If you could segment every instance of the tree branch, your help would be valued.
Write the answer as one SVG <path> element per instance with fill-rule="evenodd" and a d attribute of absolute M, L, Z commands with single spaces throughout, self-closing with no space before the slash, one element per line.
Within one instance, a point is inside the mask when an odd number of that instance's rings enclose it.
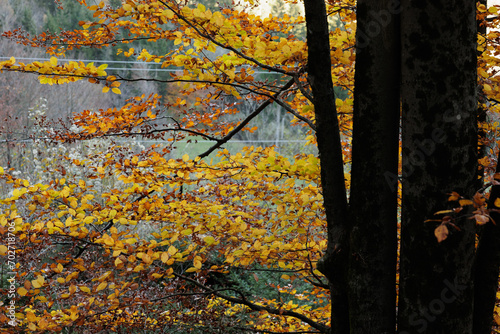
<path fill-rule="evenodd" d="M 285 90 L 289 88 L 294 84 L 294 80 L 292 78 L 282 87 L 280 91 L 276 93 L 270 98 L 264 102 L 235 128 L 224 137 L 221 139 L 217 140 L 217 143 L 208 149 L 208 150 L 198 156 L 201 158 L 207 157 L 209 155 L 214 151 L 229 141 L 233 136 L 239 132 L 254 118 L 258 115 L 268 106 L 277 99 L 280 94 Z"/>
<path fill-rule="evenodd" d="M 206 29 L 198 24 L 197 26 L 191 21 L 163 1 L 161 0 L 159 2 L 176 14 L 178 17 L 196 31 L 201 37 L 206 39 L 218 46 L 225 49 L 233 52 L 244 59 L 249 61 L 253 63 L 262 68 L 272 71 L 281 73 L 287 75 L 293 75 L 293 73 L 288 72 L 281 69 L 264 64 L 253 58 L 246 55 L 237 49 L 231 46 L 219 42 L 213 37 L 210 34 Z M 203 31 L 202 33 L 201 28 Z"/>
<path fill-rule="evenodd" d="M 216 296 L 231 302 L 234 303 L 244 305 L 255 311 L 263 311 L 267 312 L 271 314 L 283 316 L 290 316 L 300 320 L 306 323 L 310 326 L 316 329 L 321 333 L 329 333 L 329 327 L 320 323 L 314 321 L 302 314 L 293 311 L 282 309 L 278 309 L 266 306 L 258 305 L 247 300 L 243 298 L 239 298 L 225 295 L 202 284 L 195 280 L 185 276 L 178 274 L 173 273 L 175 276 L 184 280 L 188 281 L 202 289 L 211 293 Z"/>

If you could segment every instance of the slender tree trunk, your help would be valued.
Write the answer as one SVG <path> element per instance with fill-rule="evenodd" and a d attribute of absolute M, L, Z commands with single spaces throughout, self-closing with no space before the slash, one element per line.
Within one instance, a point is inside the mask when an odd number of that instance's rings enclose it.
<path fill-rule="evenodd" d="M 485 124 L 487 121 L 487 110 L 484 106 L 486 102 L 486 97 L 485 93 L 481 84 L 478 84 L 478 124 Z M 484 157 L 488 154 L 487 131 L 485 127 L 481 127 L 478 129 L 479 135 L 478 156 L 478 160 Z M 483 52 L 485 52 L 487 44 L 486 36 L 487 32 L 486 25 L 482 20 L 476 20 L 477 34 L 485 37 L 483 44 L 484 51 L 477 50 L 478 59 L 480 59 Z M 484 184 L 484 168 L 479 164 L 478 177 L 478 184 L 477 189 L 481 188 Z M 478 3 L 487 6 L 487 0 L 479 0 Z M 478 67 L 481 65 L 478 61 Z"/>
<path fill-rule="evenodd" d="M 491 334 L 494 309 L 496 301 L 496 294 L 498 290 L 498 282 L 500 263 L 500 225 L 500 212 L 491 212 L 490 215 L 496 224 L 489 222 L 483 227 L 476 254 L 475 272 L 474 309 L 473 334 Z M 500 185 L 493 185 L 488 204 L 489 208 L 500 210 L 500 206 L 494 204 L 496 199 L 500 198 Z M 497 161 L 496 173 L 500 173 L 500 165 Z"/>
<path fill-rule="evenodd" d="M 331 63 L 328 27 L 325 0 L 304 0 L 307 31 L 308 61 L 307 73 L 313 95 L 316 121 L 316 133 L 320 158 L 322 190 L 327 223 L 328 243 L 326 254 L 318 264 L 318 268 L 329 280 L 332 307 L 331 324 L 331 334 L 349 333 L 349 319 L 347 283 L 348 237 L 348 211 L 343 166 L 343 161 L 339 127 L 335 104 L 335 98 L 331 73 Z"/>
<path fill-rule="evenodd" d="M 400 88 L 400 53 L 399 6 L 395 6 L 393 0 L 357 0 L 357 42 L 355 72 L 353 138 L 350 205 L 353 224 L 350 240 L 350 318 L 353 325 L 350 333 L 395 333 L 396 305 L 397 220 L 398 165 L 399 147 Z"/>
<path fill-rule="evenodd" d="M 427 219 L 435 219 L 434 213 L 447 208 L 451 203 L 447 202 L 447 193 L 454 191 L 466 197 L 472 196 L 477 182 L 477 166 L 476 37 L 475 0 L 437 0 L 431 1 L 409 0 L 402 2 L 402 102 L 403 118 L 402 122 L 403 162 L 402 225 L 398 327 L 400 333 L 464 334 L 472 332 L 473 296 L 473 279 L 472 266 L 474 254 L 475 230 L 475 220 L 457 217 L 452 220 L 459 230 L 448 224 L 449 236 L 439 244 L 434 234 L 435 229 L 439 223 Z"/>

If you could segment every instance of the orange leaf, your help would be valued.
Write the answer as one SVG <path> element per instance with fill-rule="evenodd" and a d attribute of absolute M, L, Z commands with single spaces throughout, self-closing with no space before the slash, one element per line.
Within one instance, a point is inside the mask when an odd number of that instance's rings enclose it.
<path fill-rule="evenodd" d="M 37 317 L 36 316 L 33 312 L 28 311 L 26 314 L 26 319 L 31 322 L 35 322 L 37 321 Z"/>
<path fill-rule="evenodd" d="M 466 199 L 463 199 L 459 200 L 459 204 L 462 206 L 471 205 L 474 203 L 470 200 Z"/>
<path fill-rule="evenodd" d="M 450 198 L 449 196 L 448 201 L 455 201 L 459 199 L 460 197 L 460 195 L 456 192 L 452 192 Z"/>
<path fill-rule="evenodd" d="M 436 228 L 434 233 L 439 243 L 446 239 L 448 236 L 449 232 L 447 226 L 442 224 L 443 225 L 440 225 Z"/>

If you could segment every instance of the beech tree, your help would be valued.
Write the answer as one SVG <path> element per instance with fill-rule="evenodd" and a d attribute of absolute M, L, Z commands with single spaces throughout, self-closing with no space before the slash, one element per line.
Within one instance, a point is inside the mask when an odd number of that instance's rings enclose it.
<path fill-rule="evenodd" d="M 53 332 L 244 333 L 491 333 L 497 289 L 499 261 L 497 221 L 498 195 L 496 124 L 497 100 L 497 8 L 466 1 L 357 1 L 304 0 L 304 17 L 261 17 L 249 10 L 258 4 L 252 2 L 209 10 L 203 4 L 160 0 L 130 0 L 98 4 L 77 0 L 93 12 L 94 20 L 79 22 L 80 29 L 32 36 L 20 30 L 4 32 L 3 37 L 27 45 L 43 48 L 51 59 L 24 64 L 13 57 L 0 63 L 0 70 L 36 74 L 42 84 L 66 84 L 83 79 L 102 87 L 103 94 L 121 94 L 120 87 L 153 80 L 179 92 L 175 100 L 155 94 L 129 97 L 122 107 L 82 111 L 46 134 L 54 144 L 107 139 L 112 144 L 84 157 L 69 156 L 54 171 L 61 176 L 47 183 L 17 177 L 13 170 L 0 169 L 1 183 L 10 193 L 1 200 L 0 224 L 3 241 L 0 249 L 8 274 L 2 278 L 2 293 L 7 296 L 0 317 L 3 332 Z M 238 133 L 255 131 L 255 119 L 276 103 L 293 117 L 288 126 L 302 127 L 307 135 L 307 146 L 317 147 L 318 155 L 296 152 L 292 159 L 280 154 L 272 147 L 247 147 L 235 153 L 228 144 Z M 121 46 L 117 53 L 130 59 L 157 63 L 170 72 L 170 77 L 123 77 L 103 65 L 63 60 L 68 51 Z M 171 40 L 176 48 L 151 54 L 147 49 L 135 50 L 130 42 Z M 207 147 L 201 153 L 177 155 L 180 140 Z M 136 150 L 117 141 L 134 137 L 155 142 L 143 150 Z M 238 121 L 233 121 L 246 103 L 255 107 Z M 293 34 L 305 25 L 306 41 Z M 348 91 L 346 100 L 336 97 L 338 90 Z M 486 121 L 478 117 L 478 110 L 487 111 Z M 333 29 L 328 17 L 342 23 Z M 274 75 L 277 79 L 257 75 L 256 71 Z M 68 173 L 68 164 L 82 173 Z M 398 224 L 398 204 L 401 208 L 401 229 Z"/>

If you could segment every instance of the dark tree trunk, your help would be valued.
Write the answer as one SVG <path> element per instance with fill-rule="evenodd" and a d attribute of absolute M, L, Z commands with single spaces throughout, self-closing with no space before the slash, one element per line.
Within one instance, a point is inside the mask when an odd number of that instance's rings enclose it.
<path fill-rule="evenodd" d="M 473 334 L 491 334 L 493 315 L 496 299 L 496 293 L 498 289 L 498 282 L 500 263 L 500 228 L 498 225 L 500 221 L 500 214 L 492 211 L 491 216 L 497 225 L 489 223 L 481 229 L 476 253 L 475 272 L 474 309 Z M 496 199 L 500 197 L 500 186 L 496 185 L 492 187 L 488 203 L 489 208 L 500 209 L 500 207 L 494 205 Z M 486 122 L 486 111 L 482 106 L 485 102 L 484 97 L 484 93 L 480 91 L 480 105 L 478 111 L 478 122 Z M 478 22 L 478 33 L 486 37 L 486 27 L 482 22 Z M 479 154 L 485 155 L 487 147 L 481 142 Z M 486 131 L 482 129 L 479 138 L 486 141 Z M 500 155 L 497 159 L 496 173 L 500 173 Z M 486 5 L 486 0 L 481 0 L 480 3 Z M 482 45 L 485 49 L 487 45 Z"/>
<path fill-rule="evenodd" d="M 439 244 L 433 232 L 439 223 L 426 221 L 435 218 L 434 213 L 449 206 L 446 194 L 455 191 L 461 195 L 469 197 L 473 195 L 477 179 L 476 31 L 475 10 L 475 1 L 465 0 L 438 0 L 430 1 L 410 0 L 402 2 L 402 121 L 403 169 L 401 262 L 399 298 L 398 331 L 402 333 L 464 334 L 472 332 L 473 297 L 473 279 L 472 266 L 474 254 L 475 228 L 474 220 L 463 218 L 452 220 L 461 230 L 448 226 L 450 236 Z"/>
<path fill-rule="evenodd" d="M 343 161 L 339 128 L 335 104 L 335 98 L 331 73 L 331 63 L 327 17 L 325 4 L 324 0 L 304 0 L 307 28 L 308 64 L 307 73 L 313 95 L 316 123 L 316 131 L 321 169 L 321 182 L 327 223 L 328 243 L 326 254 L 318 264 L 318 268 L 329 280 L 332 303 L 331 328 L 331 333 L 349 333 L 349 319 L 347 286 L 348 234 L 348 211 L 343 168 Z"/>
<path fill-rule="evenodd" d="M 400 98 L 400 41 L 399 19 L 400 7 L 395 5 L 393 0 L 357 0 L 357 39 L 355 73 L 353 135 L 350 208 L 353 225 L 350 240 L 350 250 L 351 254 L 349 271 L 350 299 L 349 304 L 352 327 L 351 333 L 395 333 L 396 304 L 397 216 Z"/>
<path fill-rule="evenodd" d="M 496 294 L 498 290 L 498 282 L 500 263 L 500 225 L 500 212 L 491 212 L 490 215 L 496 224 L 490 222 L 485 225 L 482 230 L 476 254 L 475 272 L 474 311 L 473 334 L 491 334 L 494 309 L 496 301 Z M 488 208 L 500 210 L 500 206 L 495 206 L 495 200 L 500 198 L 500 185 L 493 185 L 488 203 Z M 497 160 L 496 173 L 500 173 L 500 155 Z"/>

